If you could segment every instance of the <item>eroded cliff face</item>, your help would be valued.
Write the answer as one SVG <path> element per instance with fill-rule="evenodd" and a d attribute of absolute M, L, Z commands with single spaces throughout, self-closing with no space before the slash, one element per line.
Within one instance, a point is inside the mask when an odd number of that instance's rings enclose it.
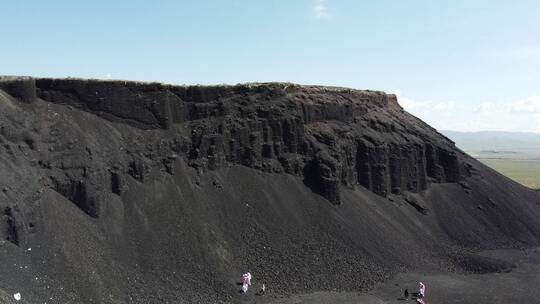
<path fill-rule="evenodd" d="M 267 172 L 286 173 L 301 176 L 310 188 L 335 204 L 340 204 L 340 185 L 353 187 L 360 184 L 378 195 L 399 194 L 405 191 L 418 192 L 427 189 L 430 183 L 458 182 L 463 171 L 453 143 L 407 114 L 398 104 L 395 96 L 373 91 L 360 91 L 342 88 L 307 86 L 279 83 L 205 87 L 201 86 L 172 86 L 148 83 L 59 79 L 17 79 L 12 81 L 4 80 L 1 86 L 10 94 L 28 103 L 37 98 L 50 102 L 68 105 L 87 111 L 111 121 L 124 123 L 145 130 L 159 129 L 168 131 L 172 136 L 166 139 L 156 139 L 145 147 L 125 150 L 133 157 L 126 163 L 109 164 L 116 168 L 110 176 L 111 189 L 118 191 L 121 175 L 127 173 L 142 182 L 146 166 L 162 166 L 167 171 L 169 162 L 177 157 L 185 158 L 188 164 L 201 172 L 218 169 L 231 164 L 239 164 Z M 89 177 L 83 172 L 66 180 L 62 177 L 55 178 L 55 187 L 91 215 L 97 216 L 97 199 L 88 196 Z"/>
<path fill-rule="evenodd" d="M 497 248 L 539 244 L 540 236 L 540 201 L 538 193 L 518 186 L 456 149 L 453 143 L 416 118 L 403 111 L 394 96 L 379 92 L 277 83 L 204 87 L 188 87 L 134 82 L 0 77 L 0 260 L 0 289 L 0 299 L 19 290 L 32 303 L 51 298 L 66 303 L 241 303 L 257 300 L 249 294 L 239 298 L 237 280 L 246 270 L 254 274 L 256 284 L 267 282 L 274 294 L 300 293 L 324 290 L 361 291 L 402 271 L 424 266 L 447 271 L 481 271 L 500 268 L 496 262 L 470 257 L 473 248 Z"/>

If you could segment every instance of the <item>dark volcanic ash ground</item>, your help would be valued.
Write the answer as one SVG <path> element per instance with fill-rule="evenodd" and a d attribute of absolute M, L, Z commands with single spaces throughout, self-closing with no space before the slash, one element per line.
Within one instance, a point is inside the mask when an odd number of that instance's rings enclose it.
<path fill-rule="evenodd" d="M 173 86 L 133 82 L 2 77 L 0 83 L 0 206 L 2 213 L 0 236 L 0 299 L 13 302 L 13 294 L 20 291 L 23 303 L 231 303 L 259 301 L 254 292 L 264 281 L 271 297 L 281 297 L 318 292 L 365 292 L 401 273 L 483 274 L 510 271 L 516 266 L 504 259 L 478 254 L 485 250 L 538 246 L 540 242 L 540 193 L 519 186 L 456 149 L 452 142 L 399 107 L 395 96 L 379 92 L 277 83 L 228 86 Z M 252 272 L 254 285 L 247 295 L 240 295 L 238 283 L 246 270 Z"/>

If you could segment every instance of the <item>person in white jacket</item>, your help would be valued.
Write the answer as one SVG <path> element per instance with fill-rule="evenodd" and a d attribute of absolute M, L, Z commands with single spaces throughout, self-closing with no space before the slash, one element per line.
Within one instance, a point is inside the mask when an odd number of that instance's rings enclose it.
<path fill-rule="evenodd" d="M 251 276 L 250 272 L 246 272 L 248 273 L 243 274 L 242 279 L 242 289 L 241 289 L 243 293 L 246 293 L 248 289 L 251 284 L 251 280 L 252 276 Z"/>
<path fill-rule="evenodd" d="M 418 298 L 424 298 L 425 296 L 426 287 L 425 286 L 422 282 L 419 282 L 419 290 L 418 294 L 419 294 Z"/>
<path fill-rule="evenodd" d="M 252 276 L 250 272 L 247 272 L 247 282 L 249 286 L 251 286 L 251 282 Z"/>

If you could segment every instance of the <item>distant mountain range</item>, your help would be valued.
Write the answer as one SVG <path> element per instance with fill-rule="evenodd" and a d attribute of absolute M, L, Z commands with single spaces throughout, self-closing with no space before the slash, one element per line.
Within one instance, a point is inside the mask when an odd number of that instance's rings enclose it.
<path fill-rule="evenodd" d="M 540 159 L 540 133 L 522 132 L 484 131 L 474 132 L 462 132 L 446 130 L 439 131 L 455 142 L 460 149 L 478 158 L 502 158 L 525 159 Z"/>

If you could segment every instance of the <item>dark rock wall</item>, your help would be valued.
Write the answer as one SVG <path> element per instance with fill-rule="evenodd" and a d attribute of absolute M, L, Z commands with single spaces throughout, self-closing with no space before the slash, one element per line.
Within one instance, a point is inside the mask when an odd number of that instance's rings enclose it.
<path fill-rule="evenodd" d="M 419 192 L 426 189 L 430 182 L 455 182 L 460 180 L 460 164 L 452 142 L 441 136 L 432 129 L 418 124 L 397 103 L 396 97 L 380 92 L 274 83 L 230 86 L 170 86 L 152 83 L 66 79 L 31 79 L 38 97 L 46 101 L 69 105 L 92 113 L 114 122 L 121 122 L 144 130 L 165 130 L 173 135 L 174 140 L 157 152 L 160 164 L 168 171 L 172 155 L 184 157 L 189 165 L 203 172 L 224 167 L 231 163 L 239 164 L 268 172 L 282 172 L 303 177 L 306 185 L 335 204 L 340 204 L 340 186 L 364 186 L 378 195 L 399 194 L 405 191 Z M 96 216 L 95 199 L 84 196 L 86 186 L 78 181 L 58 185 L 60 192 L 83 207 L 87 213 Z M 140 182 L 144 182 L 144 156 L 137 156 L 126 165 L 128 174 Z M 2 87 L 15 97 L 33 95 L 25 90 L 19 91 L 19 81 L 7 86 L 5 80 Z M 118 192 L 119 176 L 114 175 L 111 188 Z"/>
<path fill-rule="evenodd" d="M 467 268 L 451 261 L 473 248 L 493 249 L 538 243 L 540 214 L 538 194 L 513 183 L 456 149 L 451 141 L 400 108 L 394 96 L 378 92 L 284 84 L 264 84 L 206 87 L 181 87 L 113 81 L 24 79 L 21 86 L 8 84 L 18 78 L 3 79 L 0 95 L 0 237 L 4 270 L 3 286 L 25 286 L 25 299 L 33 303 L 45 298 L 64 299 L 66 303 L 152 303 L 161 302 L 202 303 L 239 302 L 234 277 L 248 270 L 278 293 L 300 293 L 329 290 L 358 292 L 399 272 L 418 267 L 417 261 L 449 270 Z M 34 101 L 20 97 L 36 95 Z"/>
<path fill-rule="evenodd" d="M 36 87 L 34 78 L 24 77 L 18 77 L 0 76 L 0 90 L 2 90 L 14 97 L 24 102 L 31 103 L 36 99 Z"/>

